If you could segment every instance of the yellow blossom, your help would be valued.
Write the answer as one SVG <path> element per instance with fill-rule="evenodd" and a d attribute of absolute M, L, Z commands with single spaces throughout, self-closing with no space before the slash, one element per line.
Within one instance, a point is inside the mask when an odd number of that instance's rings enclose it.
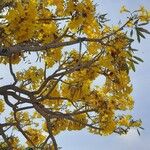
<path fill-rule="evenodd" d="M 120 10 L 120 13 L 128 12 L 130 11 L 126 8 L 127 7 L 123 5 Z"/>
<path fill-rule="evenodd" d="M 31 140 L 35 145 L 39 145 L 40 144 L 44 141 L 45 137 L 45 136 L 41 134 L 40 130 L 35 129 L 31 128 L 28 128 L 26 131 L 26 132 Z M 30 146 L 32 146 L 32 143 L 31 145 L 30 141 L 25 142 Z"/>
<path fill-rule="evenodd" d="M 134 121 L 130 123 L 130 126 L 133 127 L 141 127 L 142 123 L 142 121 L 140 120 L 136 121 Z"/>
<path fill-rule="evenodd" d="M 134 25 L 135 24 L 131 21 L 127 23 L 128 28 L 129 27 L 133 27 Z"/>
<path fill-rule="evenodd" d="M 4 100 L 0 99 L 0 112 L 1 114 L 4 110 Z"/>

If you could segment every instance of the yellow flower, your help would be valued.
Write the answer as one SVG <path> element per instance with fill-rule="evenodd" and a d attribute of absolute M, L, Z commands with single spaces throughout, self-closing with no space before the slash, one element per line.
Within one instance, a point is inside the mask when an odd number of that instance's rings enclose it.
<path fill-rule="evenodd" d="M 19 142 L 19 138 L 17 137 L 11 137 L 9 140 L 9 141 L 13 147 L 13 148 L 17 148 L 19 146 L 17 146 Z"/>
<path fill-rule="evenodd" d="M 141 11 L 139 15 L 139 18 L 141 22 L 149 22 L 150 20 L 150 11 L 144 10 L 146 11 Z"/>
<path fill-rule="evenodd" d="M 132 122 L 130 124 L 131 127 L 140 127 L 142 125 L 142 121 L 140 120 Z"/>
<path fill-rule="evenodd" d="M 38 145 L 42 143 L 45 139 L 45 136 L 41 134 L 41 131 L 36 129 L 30 128 L 29 127 L 26 131 L 26 132 L 30 138 L 32 142 L 36 145 Z M 31 146 L 31 144 L 28 140 L 26 143 L 30 146 Z"/>
<path fill-rule="evenodd" d="M 70 21 L 68 25 L 71 30 L 75 31 L 83 24 L 84 18 L 80 16 Z"/>
<path fill-rule="evenodd" d="M 147 11 L 146 10 L 144 6 L 140 6 L 140 7 L 139 11 L 143 12 Z"/>
<path fill-rule="evenodd" d="M 13 37 L 15 41 L 16 39 L 18 43 L 29 40 L 29 39 L 33 37 L 35 32 L 37 31 L 37 28 L 36 21 L 38 17 L 37 12 L 37 6 L 35 2 L 34 1 L 30 1 L 28 5 L 24 5 L 20 2 L 16 2 L 16 4 L 15 8 L 11 9 L 6 15 L 6 19 L 8 22 L 8 26 L 5 27 L 5 32 L 8 34 L 13 34 Z"/>
<path fill-rule="evenodd" d="M 42 118 L 41 114 L 35 111 L 33 114 L 33 118 Z"/>
<path fill-rule="evenodd" d="M 115 121 L 112 120 L 104 124 L 101 125 L 104 128 L 102 129 L 101 134 L 103 134 L 103 135 L 108 135 L 114 132 L 113 131 L 115 130 L 116 127 L 116 124 Z M 104 126 L 104 127 L 103 126 Z"/>
<path fill-rule="evenodd" d="M 129 12 L 129 10 L 123 5 L 120 10 L 120 13 Z"/>
<path fill-rule="evenodd" d="M 128 127 L 130 124 L 130 119 L 133 117 L 131 115 L 127 115 L 123 117 L 118 120 L 118 125 L 120 126 L 124 126 Z"/>
<path fill-rule="evenodd" d="M 127 23 L 128 28 L 129 27 L 133 27 L 134 25 L 135 24 L 131 21 Z"/>
<path fill-rule="evenodd" d="M 1 114 L 4 110 L 4 104 L 3 100 L 0 99 L 0 112 Z"/>
<path fill-rule="evenodd" d="M 42 129 L 46 132 L 48 132 L 47 126 L 45 121 L 42 125 Z"/>

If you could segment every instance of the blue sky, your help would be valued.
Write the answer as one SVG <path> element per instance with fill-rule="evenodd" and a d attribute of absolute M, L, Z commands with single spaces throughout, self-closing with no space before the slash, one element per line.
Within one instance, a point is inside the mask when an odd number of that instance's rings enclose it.
<path fill-rule="evenodd" d="M 141 131 L 141 136 L 139 136 L 135 130 L 131 130 L 126 136 L 113 135 L 105 137 L 97 136 L 98 135 L 93 135 L 84 130 L 79 132 L 66 132 L 62 133 L 57 137 L 58 143 L 61 147 L 62 145 L 62 150 L 142 150 L 150 150 L 150 120 L 149 122 L 150 114 L 150 79 L 150 37 L 146 36 L 148 37 L 140 43 L 135 43 L 134 46 L 135 48 L 139 49 L 138 56 L 143 57 L 141 58 L 145 61 L 144 62 L 137 66 L 136 72 L 131 74 L 132 81 L 134 89 L 133 94 L 135 100 L 135 104 L 134 109 L 131 113 L 134 117 L 138 119 L 141 118 L 143 122 L 143 127 L 146 129 Z M 118 22 L 122 18 L 122 14 L 119 14 L 120 6 L 124 5 L 131 10 L 133 10 L 138 9 L 140 5 L 144 5 L 147 9 L 150 9 L 150 0 L 94 0 L 95 3 L 96 1 L 99 5 L 97 9 L 97 12 L 108 12 L 108 17 L 112 19 L 111 20 L 113 24 Z M 146 27 L 150 30 L 150 26 Z"/>

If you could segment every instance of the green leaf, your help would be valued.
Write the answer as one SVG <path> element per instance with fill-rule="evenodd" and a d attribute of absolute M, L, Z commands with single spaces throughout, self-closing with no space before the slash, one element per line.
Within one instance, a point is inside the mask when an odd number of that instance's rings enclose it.
<path fill-rule="evenodd" d="M 24 150 L 32 150 L 34 149 L 29 147 Z"/>
<path fill-rule="evenodd" d="M 132 58 L 132 55 L 130 51 L 127 51 L 127 52 Z"/>
<path fill-rule="evenodd" d="M 130 32 L 130 35 L 132 38 L 133 34 L 133 28 Z"/>
<path fill-rule="evenodd" d="M 137 49 L 133 49 L 132 47 L 131 51 L 139 51 Z"/>
<path fill-rule="evenodd" d="M 67 106 L 71 106 L 73 104 L 71 102 L 67 102 Z"/>
<path fill-rule="evenodd" d="M 138 24 L 139 19 L 137 19 L 134 23 L 134 25 Z"/>
<path fill-rule="evenodd" d="M 146 29 L 137 27 L 138 30 L 145 33 L 150 34 L 150 32 Z"/>
<path fill-rule="evenodd" d="M 131 43 L 134 42 L 134 39 L 130 38 L 128 38 Z"/>
<path fill-rule="evenodd" d="M 138 127 L 143 130 L 145 129 L 142 127 Z"/>
<path fill-rule="evenodd" d="M 2 15 L 0 15 L 0 18 L 4 18 L 4 16 Z"/>
<path fill-rule="evenodd" d="M 127 74 L 129 74 L 129 66 L 127 64 L 126 69 Z"/>
<path fill-rule="evenodd" d="M 142 59 L 136 56 L 133 56 L 135 59 L 141 62 L 144 62 Z"/>
<path fill-rule="evenodd" d="M 128 59 L 131 61 L 136 64 L 140 64 L 138 62 L 132 59 Z"/>
<path fill-rule="evenodd" d="M 141 135 L 139 130 L 137 128 L 138 135 L 140 136 Z"/>
<path fill-rule="evenodd" d="M 144 23 L 138 24 L 138 26 L 143 26 L 148 24 L 148 22 Z"/>
<path fill-rule="evenodd" d="M 143 32 L 138 31 L 139 36 L 140 36 L 145 39 L 145 36 L 141 33 Z"/>
<path fill-rule="evenodd" d="M 137 34 L 137 39 L 140 44 L 141 39 L 140 41 L 140 37 L 138 33 Z"/>
<path fill-rule="evenodd" d="M 100 15 L 100 16 L 103 20 L 107 14 L 108 13 Z"/>
<path fill-rule="evenodd" d="M 138 42 L 140 43 L 140 37 L 138 28 L 135 28 L 137 37 Z"/>
<path fill-rule="evenodd" d="M 131 62 L 131 67 L 134 72 L 136 71 L 135 66 L 133 62 Z"/>

